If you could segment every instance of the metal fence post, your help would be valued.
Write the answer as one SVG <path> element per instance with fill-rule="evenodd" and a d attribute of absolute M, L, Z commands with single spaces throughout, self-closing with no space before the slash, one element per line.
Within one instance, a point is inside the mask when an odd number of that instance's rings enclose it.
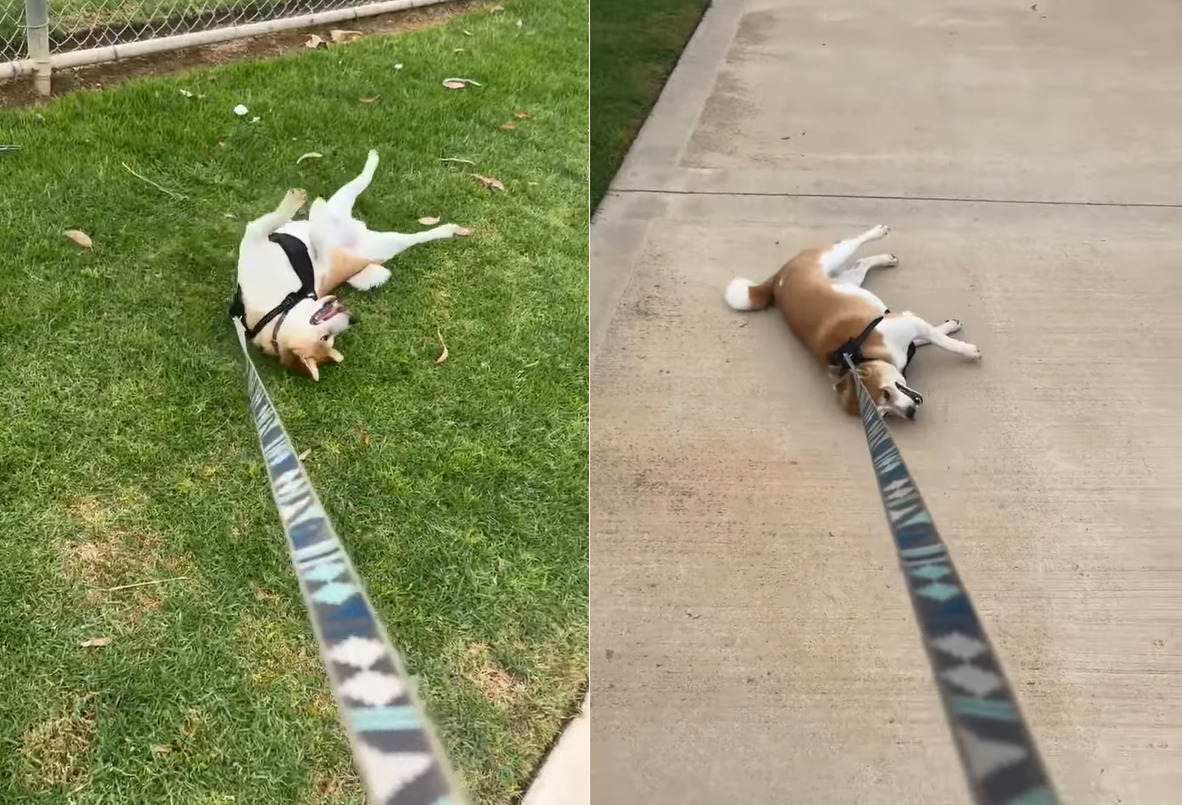
<path fill-rule="evenodd" d="M 49 0 L 26 0 L 25 6 L 28 56 L 35 69 L 35 86 L 38 93 L 44 97 L 51 94 L 51 67 L 48 23 L 49 19 Z"/>

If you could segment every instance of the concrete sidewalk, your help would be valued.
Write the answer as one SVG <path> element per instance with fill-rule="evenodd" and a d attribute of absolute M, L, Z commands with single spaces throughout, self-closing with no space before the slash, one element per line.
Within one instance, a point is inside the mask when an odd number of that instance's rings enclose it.
<path fill-rule="evenodd" d="M 721 291 L 737 273 L 761 281 L 796 251 L 888 222 L 894 233 L 879 245 L 902 262 L 867 281 L 889 304 L 938 320 L 956 316 L 985 356 L 980 366 L 925 350 L 908 373 L 927 399 L 919 421 L 892 427 L 1003 659 L 1064 802 L 1174 805 L 1182 800 L 1182 321 L 1182 48 L 1182 6 L 1171 0 L 997 2 L 993 0 L 715 0 L 621 171 L 592 228 L 592 682 L 598 708 L 592 738 L 592 801 L 598 805 L 756 803 L 891 805 L 969 802 L 884 524 L 859 423 L 836 409 L 827 383 L 773 313 L 741 315 L 726 309 Z"/>

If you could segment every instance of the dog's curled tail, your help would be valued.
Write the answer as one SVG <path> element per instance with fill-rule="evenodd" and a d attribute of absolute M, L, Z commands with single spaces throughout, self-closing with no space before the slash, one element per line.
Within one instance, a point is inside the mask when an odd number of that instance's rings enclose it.
<path fill-rule="evenodd" d="M 725 299 L 729 307 L 737 311 L 753 311 L 762 310 L 770 306 L 774 300 L 774 282 L 780 274 L 778 273 L 761 284 L 757 284 L 747 278 L 735 278 L 728 285 L 725 292 Z"/>

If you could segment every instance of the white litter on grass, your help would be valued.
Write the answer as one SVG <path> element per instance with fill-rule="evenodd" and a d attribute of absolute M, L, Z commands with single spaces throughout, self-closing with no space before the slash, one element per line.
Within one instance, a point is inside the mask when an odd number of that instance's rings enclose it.
<path fill-rule="evenodd" d="M 245 116 L 249 114 L 249 110 L 244 104 L 239 104 L 234 107 L 233 111 L 235 115 L 241 117 Z"/>
<path fill-rule="evenodd" d="M 397 63 L 393 66 L 395 70 L 402 70 L 404 65 L 401 63 Z"/>

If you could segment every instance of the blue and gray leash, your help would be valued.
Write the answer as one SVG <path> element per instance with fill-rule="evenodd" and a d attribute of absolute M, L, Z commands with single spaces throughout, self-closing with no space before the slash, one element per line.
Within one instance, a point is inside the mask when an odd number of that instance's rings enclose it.
<path fill-rule="evenodd" d="M 367 597 L 360 578 L 337 535 L 300 460 L 251 359 L 241 324 L 234 322 L 243 353 L 249 401 L 269 477 L 272 494 L 286 534 L 290 554 L 341 717 L 352 747 L 355 765 L 367 788 L 370 805 L 462 805 L 466 802 L 416 694 L 412 682 Z"/>
<path fill-rule="evenodd" d="M 979 805 L 1057 805 L 1058 800 L 1012 690 L 918 488 L 869 393 L 848 356 L 842 358 L 854 377 L 868 446 L 880 492 L 927 653 L 974 801 Z"/>

